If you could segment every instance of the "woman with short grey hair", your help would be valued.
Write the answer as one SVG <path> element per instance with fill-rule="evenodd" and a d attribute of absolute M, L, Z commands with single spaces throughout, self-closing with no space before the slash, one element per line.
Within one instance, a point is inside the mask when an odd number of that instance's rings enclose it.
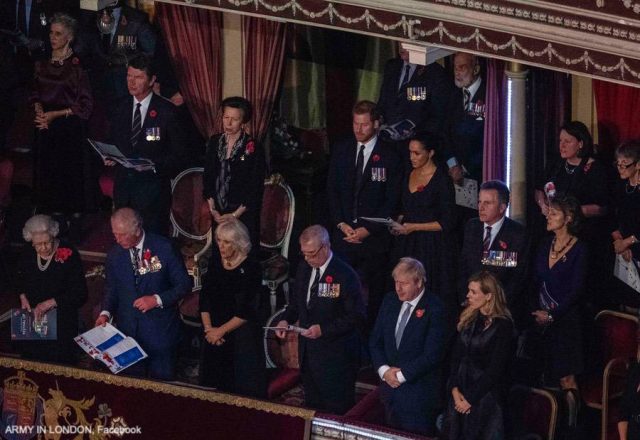
<path fill-rule="evenodd" d="M 266 318 L 263 313 L 263 300 L 267 295 L 262 284 L 262 272 L 259 262 L 248 255 L 251 249 L 249 233 L 245 225 L 240 220 L 230 219 L 217 225 L 215 237 L 219 252 L 219 257 L 213 256 L 200 296 L 200 312 L 204 330 L 204 339 L 200 369 L 200 383 L 205 386 L 214 387 L 220 390 L 266 399 L 267 393 L 267 385 L 264 352 L 262 348 L 262 327 Z"/>
<path fill-rule="evenodd" d="M 25 249 L 19 261 L 16 279 L 17 288 L 22 309 L 32 314 L 36 323 L 48 323 L 37 328 L 50 328 L 54 319 L 57 325 L 57 338 L 53 340 L 20 341 L 17 345 L 20 352 L 26 358 L 63 363 L 74 363 L 77 348 L 73 338 L 79 334 L 78 310 L 87 300 L 87 291 L 82 264 L 77 250 L 64 241 L 57 238 L 59 230 L 59 224 L 49 216 L 40 214 L 29 218 L 23 228 L 23 238 L 32 245 Z"/>

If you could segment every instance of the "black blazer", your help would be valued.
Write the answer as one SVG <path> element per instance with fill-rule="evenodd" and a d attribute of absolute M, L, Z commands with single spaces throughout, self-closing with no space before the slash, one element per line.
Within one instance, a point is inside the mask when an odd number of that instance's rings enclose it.
<path fill-rule="evenodd" d="M 529 274 L 530 248 L 529 238 L 524 226 L 506 217 L 502 226 L 491 245 L 490 250 L 517 252 L 518 256 L 517 266 L 512 268 L 491 266 L 482 264 L 484 229 L 484 224 L 476 217 L 467 222 L 465 228 L 463 246 L 460 259 L 458 282 L 459 302 L 463 301 L 466 296 L 469 277 L 479 271 L 487 270 L 493 273 L 500 281 L 504 289 L 508 305 L 516 323 L 521 323 L 522 313 L 526 312 L 527 302 L 527 278 Z"/>
<path fill-rule="evenodd" d="M 478 184 L 482 182 L 482 171 L 484 136 L 484 126 L 486 115 L 486 106 L 481 115 L 464 109 L 464 100 L 462 88 L 456 88 L 451 95 L 447 107 L 443 143 L 443 157 L 445 161 L 453 157 L 463 164 L 469 173 L 471 178 L 477 180 Z M 483 77 L 479 88 L 471 99 L 471 105 L 486 105 L 486 82 Z"/>
<path fill-rule="evenodd" d="M 451 80 L 447 75 L 443 67 L 436 63 L 432 63 L 426 66 L 417 66 L 409 82 L 399 90 L 400 79 L 403 72 L 404 63 L 399 57 L 388 61 L 385 66 L 383 81 L 380 91 L 378 103 L 378 109 L 383 117 L 383 123 L 392 124 L 405 119 L 411 119 L 416 125 L 416 131 L 428 131 L 432 133 L 441 133 L 445 115 L 444 110 L 454 87 Z M 418 101 L 407 100 L 407 91 L 408 87 L 427 87 L 427 99 Z"/>
<path fill-rule="evenodd" d="M 286 309 L 283 319 L 292 324 L 298 320 L 301 327 L 306 328 L 316 324 L 320 325 L 322 335 L 319 339 L 298 338 L 299 344 L 299 358 L 301 362 L 305 357 L 323 359 L 329 358 L 338 363 L 352 362 L 359 357 L 359 353 L 353 353 L 358 350 L 360 338 L 357 331 L 362 328 L 365 316 L 365 310 L 361 292 L 361 287 L 358 276 L 354 270 L 334 254 L 329 264 L 321 277 L 320 283 L 339 285 L 339 295 L 335 297 L 324 297 L 312 296 L 307 307 L 306 299 L 312 271 L 312 267 L 305 262 L 299 265 L 295 282 L 294 295 Z"/>
<path fill-rule="evenodd" d="M 136 148 L 133 149 L 130 138 L 133 115 L 133 97 L 130 96 L 119 103 L 111 118 L 111 130 L 110 141 L 116 145 L 126 157 L 138 157 L 150 159 L 156 164 L 156 172 L 160 178 L 173 178 L 182 168 L 186 161 L 185 134 L 179 120 L 175 106 L 169 101 L 157 95 L 153 94 L 145 117 Z M 147 129 L 159 128 L 160 140 L 147 140 Z M 124 171 L 124 167 L 118 167 L 118 172 Z"/>
<path fill-rule="evenodd" d="M 356 224 L 353 217 L 354 211 L 355 196 L 357 191 L 357 217 L 379 217 L 384 218 L 395 217 L 399 212 L 401 184 L 403 177 L 403 167 L 400 159 L 392 145 L 378 138 L 364 170 L 362 182 L 359 188 L 355 188 L 355 166 L 358 146 L 355 138 L 352 137 L 335 145 L 332 152 L 327 183 L 327 192 L 331 225 L 335 227 L 343 221 L 353 227 L 360 226 L 365 226 L 371 235 L 364 240 L 362 247 L 369 250 L 378 251 L 386 249 L 390 235 L 384 226 L 361 220 Z M 386 181 L 373 181 L 372 168 L 384 168 L 386 175 Z M 335 246 L 342 241 L 341 238 L 334 243 Z"/>

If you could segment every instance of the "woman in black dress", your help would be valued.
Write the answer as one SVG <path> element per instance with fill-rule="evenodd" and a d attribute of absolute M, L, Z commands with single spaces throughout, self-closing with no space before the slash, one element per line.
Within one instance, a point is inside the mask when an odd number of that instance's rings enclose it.
<path fill-rule="evenodd" d="M 204 197 L 207 201 L 214 220 L 218 225 L 234 218 L 240 219 L 248 229 L 251 241 L 254 247 L 259 246 L 260 214 L 264 184 L 264 154 L 253 138 L 244 129 L 244 125 L 251 120 L 252 111 L 250 102 L 243 97 L 231 97 L 224 99 L 221 106 L 224 132 L 213 136 L 208 141 L 205 159 L 204 180 Z"/>
<path fill-rule="evenodd" d="M 489 272 L 483 271 L 474 275 L 469 279 L 467 299 L 468 305 L 461 314 L 457 325 L 458 335 L 454 349 L 448 386 L 451 395 L 448 411 L 448 438 L 452 440 L 501 439 L 505 438 L 503 417 L 504 413 L 503 400 L 508 363 L 511 357 L 511 351 L 514 329 L 511 315 L 507 307 L 504 291 L 498 280 Z"/>
<path fill-rule="evenodd" d="M 621 407 L 621 417 L 618 423 L 618 431 L 620 436 L 620 440 L 640 440 L 640 364 L 636 362 L 631 366 L 627 381 L 626 388 L 623 397 Z"/>
<path fill-rule="evenodd" d="M 24 357 L 45 361 L 74 364 L 75 359 L 76 345 L 73 338 L 79 334 L 79 309 L 87 300 L 87 289 L 81 260 L 76 249 L 57 238 L 59 227 L 58 223 L 45 215 L 35 215 L 26 222 L 23 231 L 23 236 L 26 241 L 31 243 L 33 247 L 26 248 L 19 262 L 16 279 L 22 309 L 33 312 L 37 320 L 51 309 L 57 308 L 57 340 L 29 341 L 19 341 L 18 349 Z"/>
<path fill-rule="evenodd" d="M 391 233 L 397 236 L 394 245 L 394 261 L 406 256 L 417 259 L 425 266 L 427 282 L 426 288 L 441 297 L 449 306 L 455 301 L 453 266 L 454 261 L 453 246 L 449 232 L 454 225 L 454 216 L 455 196 L 452 182 L 447 173 L 434 162 L 435 148 L 433 139 L 425 135 L 420 135 L 410 140 L 409 145 L 410 160 L 413 169 L 404 181 L 402 197 L 402 213 L 398 220 L 398 224 L 391 227 Z"/>
<path fill-rule="evenodd" d="M 576 376 L 582 372 L 584 367 L 582 348 L 581 304 L 587 273 L 587 246 L 576 237 L 576 230 L 580 222 L 581 211 L 579 203 L 574 197 L 557 198 L 551 202 L 547 216 L 547 230 L 554 233 L 540 247 L 535 266 L 536 286 L 538 290 L 537 305 L 532 313 L 535 320 L 536 329 L 542 334 L 544 351 L 541 358 L 545 383 L 550 386 L 559 386 L 564 390 L 570 390 L 576 399 L 577 389 Z"/>
<path fill-rule="evenodd" d="M 50 36 L 52 51 L 50 60 L 36 61 L 35 74 L 31 99 L 35 112 L 35 125 L 37 129 L 34 174 L 34 185 L 38 207 L 45 212 L 59 215 L 67 221 L 73 223 L 73 232 L 77 233 L 80 226 L 80 215 L 84 209 L 88 195 L 84 188 L 90 188 L 89 182 L 85 182 L 86 142 L 86 123 L 92 111 L 93 104 L 88 77 L 70 46 L 77 28 L 77 21 L 68 15 L 58 13 L 52 18 Z"/>
<path fill-rule="evenodd" d="M 571 196 L 578 200 L 584 221 L 580 231 L 580 237 L 589 247 L 589 300 L 597 305 L 603 302 L 602 293 L 608 289 L 613 268 L 612 264 L 609 235 L 610 227 L 607 217 L 610 203 L 607 169 L 603 164 L 593 158 L 593 140 L 586 126 L 580 121 L 571 121 L 562 126 L 559 137 L 559 145 L 560 161 L 549 168 L 545 182 L 536 190 L 535 199 L 545 217 L 549 210 L 549 200 L 555 197 Z"/>
<path fill-rule="evenodd" d="M 640 261 L 640 245 L 638 245 L 638 237 L 640 237 L 640 141 L 625 142 L 616 149 L 616 164 L 620 179 L 615 187 L 614 199 L 616 218 L 616 229 L 612 234 L 614 250 L 617 255 L 627 261 L 631 261 L 632 257 L 636 261 Z M 628 305 L 634 307 L 640 307 L 640 302 L 637 291 L 618 281 L 615 285 L 616 298 L 612 298 L 614 303 Z"/>
<path fill-rule="evenodd" d="M 239 221 L 233 219 L 222 223 L 216 229 L 215 236 L 221 258 L 212 258 L 210 268 L 200 296 L 200 313 L 204 328 L 205 339 L 200 366 L 200 377 L 201 385 L 212 387 L 225 391 L 266 399 L 267 387 L 264 352 L 262 345 L 262 321 L 261 292 L 263 291 L 260 264 L 248 256 L 251 245 L 246 227 Z"/>

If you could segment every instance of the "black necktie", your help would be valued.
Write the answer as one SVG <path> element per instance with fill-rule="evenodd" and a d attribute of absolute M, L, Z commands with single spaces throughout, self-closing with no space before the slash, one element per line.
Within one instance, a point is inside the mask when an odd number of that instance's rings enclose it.
<path fill-rule="evenodd" d="M 360 147 L 359 152 L 357 158 L 355 170 L 355 185 L 353 193 L 354 198 L 353 205 L 353 220 L 357 220 L 358 200 L 358 196 L 360 187 L 362 183 L 363 176 L 364 154 L 365 145 L 363 143 Z"/>
<path fill-rule="evenodd" d="M 463 88 L 463 93 L 464 97 L 463 104 L 465 111 L 467 108 L 471 98 L 471 94 L 469 90 L 465 88 Z"/>
<path fill-rule="evenodd" d="M 138 140 L 141 130 L 141 113 L 140 109 L 141 107 L 141 103 L 137 103 L 134 113 L 132 126 L 131 133 L 131 138 L 130 138 L 133 149 L 135 149 L 138 142 Z"/>
<path fill-rule="evenodd" d="M 410 76 L 410 66 L 408 63 L 405 67 L 403 76 L 400 84 L 399 89 L 400 90 L 409 82 Z"/>
<path fill-rule="evenodd" d="M 102 34 L 102 43 L 104 54 L 106 55 L 110 54 L 111 50 L 111 33 L 106 33 L 108 34 Z"/>
<path fill-rule="evenodd" d="M 26 35 L 27 35 L 26 14 L 26 7 L 25 0 L 19 0 L 18 3 L 17 19 L 16 28 Z"/>
<path fill-rule="evenodd" d="M 311 301 L 312 296 L 313 297 L 317 297 L 318 293 L 320 277 L 320 270 L 321 269 L 317 268 L 315 270 L 315 274 L 314 279 L 311 285 L 309 295 L 307 300 L 307 304 L 308 306 Z"/>
<path fill-rule="evenodd" d="M 492 227 L 490 226 L 486 226 L 485 229 L 485 235 L 483 241 L 483 249 L 484 251 L 488 251 L 491 243 L 491 231 Z"/>
<path fill-rule="evenodd" d="M 138 270 L 140 261 L 139 248 L 135 247 L 131 249 L 131 259 L 134 271 L 134 274 L 138 275 Z"/>

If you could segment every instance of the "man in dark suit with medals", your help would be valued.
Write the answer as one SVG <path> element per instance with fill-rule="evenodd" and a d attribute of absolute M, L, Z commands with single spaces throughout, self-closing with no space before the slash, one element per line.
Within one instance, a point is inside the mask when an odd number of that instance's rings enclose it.
<path fill-rule="evenodd" d="M 175 251 L 169 240 L 144 230 L 141 217 L 131 208 L 121 208 L 112 215 L 111 222 L 112 231 L 117 243 L 109 252 L 106 263 L 106 284 L 103 302 L 103 310 L 94 325 L 104 325 L 111 317 L 115 318 L 116 325 L 125 335 L 133 337 L 141 346 L 149 356 L 148 361 L 132 366 L 126 371 L 130 374 L 142 375 L 157 379 L 170 380 L 174 378 L 177 346 L 180 333 L 180 321 L 178 313 L 178 302 L 191 290 L 191 280 L 188 275 L 182 259 Z"/>
<path fill-rule="evenodd" d="M 443 67 L 437 63 L 431 63 L 425 66 L 409 63 L 409 52 L 400 46 L 399 51 L 399 58 L 395 58 L 388 61 L 385 66 L 383 80 L 378 99 L 378 108 L 384 124 L 389 126 L 404 120 L 409 120 L 416 126 L 414 132 L 426 131 L 435 134 L 441 134 L 445 117 L 445 109 L 453 88 Z M 409 135 L 401 137 L 405 140 Z"/>
<path fill-rule="evenodd" d="M 393 146 L 378 137 L 379 117 L 374 103 L 367 101 L 360 101 L 353 108 L 353 130 L 354 136 L 336 144 L 332 150 L 327 185 L 327 191 L 330 219 L 333 228 L 332 241 L 335 251 L 342 257 L 357 271 L 368 289 L 368 308 L 369 322 L 372 326 L 385 289 L 387 269 L 387 256 L 391 241 L 391 236 L 386 227 L 378 223 L 367 221 L 363 217 L 389 218 L 397 215 L 400 199 L 400 186 L 402 179 L 402 164 Z"/>
<path fill-rule="evenodd" d="M 185 160 L 185 135 L 174 105 L 167 100 L 153 93 L 152 88 L 156 77 L 150 59 L 144 55 L 138 55 L 129 62 L 127 81 L 128 90 L 131 96 L 121 101 L 111 118 L 111 133 L 110 140 L 129 158 L 145 158 L 153 161 L 154 167 L 141 166 L 134 169 L 118 166 L 115 173 L 114 192 L 114 201 L 116 208 L 127 206 L 136 209 L 143 217 L 147 230 L 160 234 L 168 234 L 170 202 L 171 203 L 170 180 L 180 169 Z M 114 162 L 106 161 L 106 165 L 114 165 Z"/>
<path fill-rule="evenodd" d="M 383 382 L 380 389 L 385 411 L 386 424 L 392 427 L 424 435 L 436 436 L 435 422 L 440 404 L 437 396 L 441 393 L 443 359 L 448 340 L 448 318 L 441 300 L 435 295 L 425 289 L 425 270 L 420 262 L 412 258 L 403 257 L 393 270 L 396 292 L 390 292 L 385 297 L 370 338 L 369 345 L 373 365 Z"/>
<path fill-rule="evenodd" d="M 480 188 L 479 201 L 479 217 L 469 220 L 466 225 L 459 267 L 458 288 L 458 298 L 461 303 L 466 296 L 468 280 L 470 276 L 482 270 L 488 270 L 496 276 L 503 286 L 509 308 L 513 316 L 516 326 L 522 324 L 526 307 L 526 295 L 529 258 L 529 240 L 524 226 L 512 220 L 505 215 L 508 206 L 510 194 L 508 187 L 502 182 L 496 180 L 483 183 Z"/>
<path fill-rule="evenodd" d="M 361 296 L 361 287 L 357 276 L 352 268 L 332 253 L 327 229 L 315 224 L 304 230 L 300 237 L 300 247 L 306 263 L 300 263 L 296 277 L 294 296 L 277 326 L 283 328 L 299 320 L 299 327 L 305 329 L 299 335 L 299 358 L 306 406 L 336 414 L 342 414 L 355 404 L 355 384 L 361 345 L 361 337 L 358 331 L 364 319 L 364 308 Z M 278 337 L 285 338 L 285 331 L 277 331 Z"/>

